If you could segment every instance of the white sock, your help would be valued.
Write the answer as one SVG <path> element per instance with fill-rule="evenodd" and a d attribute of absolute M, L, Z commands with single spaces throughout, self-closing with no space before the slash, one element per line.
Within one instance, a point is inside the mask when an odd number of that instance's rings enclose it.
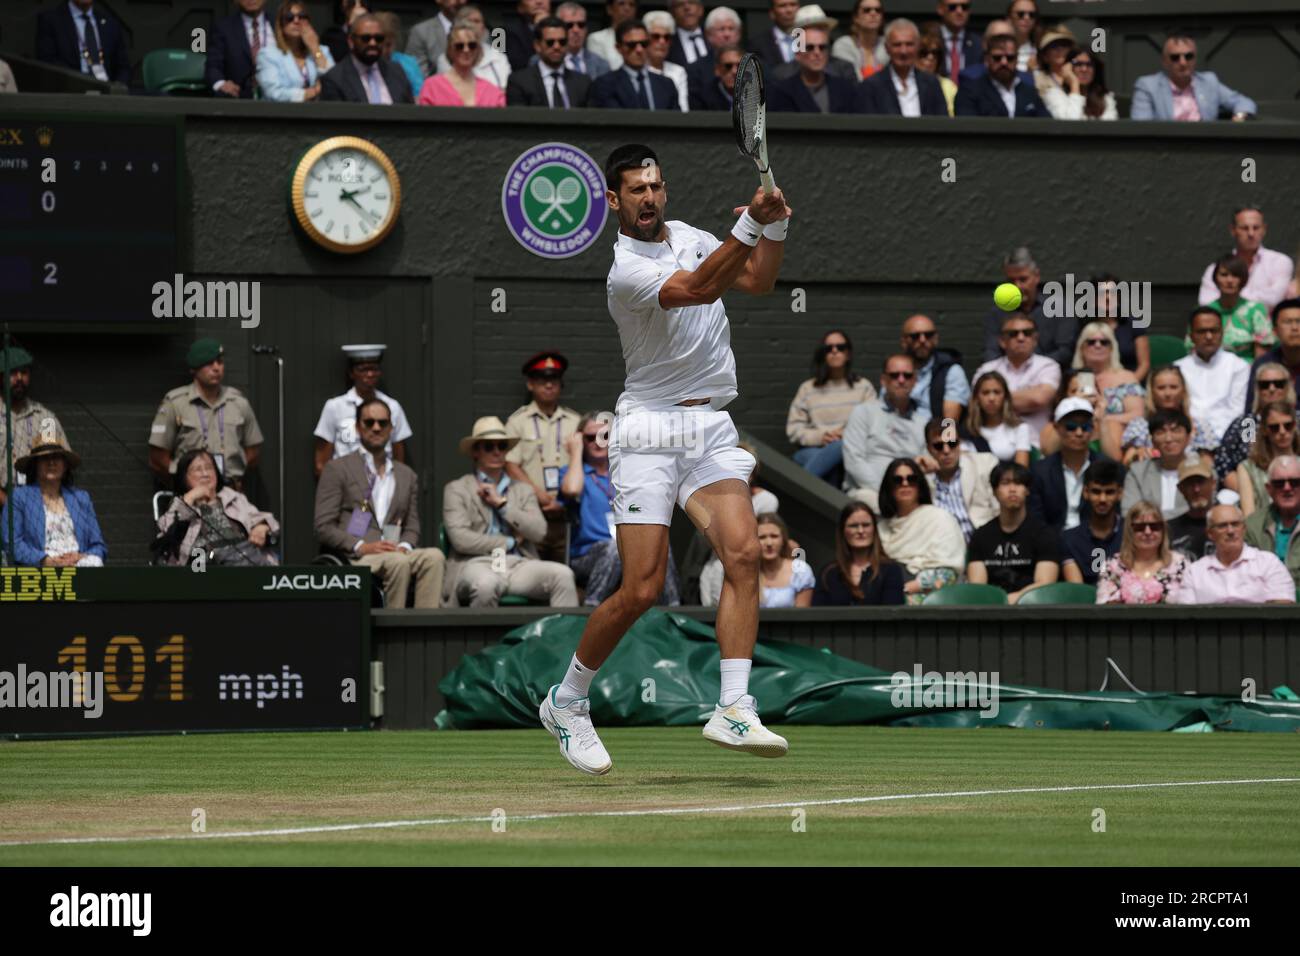
<path fill-rule="evenodd" d="M 555 693 L 555 701 L 558 706 L 565 707 L 574 700 L 587 696 L 592 681 L 597 670 L 581 664 L 575 654 L 572 659 L 563 681 Z"/>
<path fill-rule="evenodd" d="M 751 659 L 721 659 L 721 683 L 720 706 L 727 707 L 734 703 L 748 692 L 748 684 L 752 663 Z"/>

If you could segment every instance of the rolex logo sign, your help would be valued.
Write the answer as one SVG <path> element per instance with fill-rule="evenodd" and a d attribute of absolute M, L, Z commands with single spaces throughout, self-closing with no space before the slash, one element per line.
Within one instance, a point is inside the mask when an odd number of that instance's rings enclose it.
<path fill-rule="evenodd" d="M 48 147 L 52 144 L 53 132 L 49 127 L 41 126 L 36 131 L 38 143 L 43 147 Z"/>

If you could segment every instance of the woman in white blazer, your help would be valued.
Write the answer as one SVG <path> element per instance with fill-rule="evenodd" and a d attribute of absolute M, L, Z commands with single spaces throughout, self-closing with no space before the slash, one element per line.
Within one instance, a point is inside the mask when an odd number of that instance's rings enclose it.
<path fill-rule="evenodd" d="M 283 102 L 300 102 L 318 99 L 320 92 L 319 76 L 335 65 L 328 49 L 322 46 L 308 18 L 306 7 L 297 0 L 287 0 L 279 7 L 274 26 L 276 46 L 263 48 L 258 54 L 256 66 L 257 85 L 262 99 Z"/>

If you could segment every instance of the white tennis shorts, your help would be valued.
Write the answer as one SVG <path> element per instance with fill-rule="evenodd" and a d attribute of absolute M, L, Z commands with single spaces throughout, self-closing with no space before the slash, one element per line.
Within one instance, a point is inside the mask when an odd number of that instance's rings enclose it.
<path fill-rule="evenodd" d="M 610 475 L 615 491 L 613 510 L 615 524 L 671 524 L 674 503 L 683 508 L 696 490 L 718 481 L 733 478 L 747 483 L 756 463 L 755 457 L 738 447 L 738 432 L 728 412 L 713 410 L 707 405 L 642 407 L 615 416 L 611 432 L 609 450 Z"/>

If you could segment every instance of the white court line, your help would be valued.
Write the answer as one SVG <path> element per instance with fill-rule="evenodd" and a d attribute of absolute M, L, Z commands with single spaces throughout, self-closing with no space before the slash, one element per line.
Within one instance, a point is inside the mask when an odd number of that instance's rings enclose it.
<path fill-rule="evenodd" d="M 1002 789 L 901 794 L 740 805 L 632 810 L 585 811 L 505 815 L 508 822 L 584 818 L 688 815 L 805 807 L 843 805 L 905 800 L 1000 795 L 1146 789 L 1199 786 L 1223 786 L 1280 783 L 1300 783 L 1300 778 L 1262 778 L 1254 779 L 1196 781 Z M 47 840 L 13 841 L 0 842 L 0 846 L 40 846 L 74 844 L 101 844 L 212 839 L 235 839 L 445 825 L 463 823 L 492 823 L 496 818 L 490 816 L 406 820 L 208 833 L 137 836 L 62 838 Z"/>

